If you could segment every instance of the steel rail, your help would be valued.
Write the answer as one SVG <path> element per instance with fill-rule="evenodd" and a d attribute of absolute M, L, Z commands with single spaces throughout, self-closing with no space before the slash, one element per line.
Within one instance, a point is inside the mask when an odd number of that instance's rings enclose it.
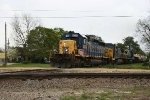
<path fill-rule="evenodd" d="M 38 72 L 33 71 L 35 72 L 29 71 L 30 72 L 26 71 L 24 72 L 18 71 L 20 72 L 15 72 L 11 73 L 13 72 L 8 73 L 10 72 L 4 73 L 0 73 L 0 79 L 4 79 L 8 78 L 15 79 L 45 79 L 60 78 L 134 78 L 138 79 L 145 78 L 150 79 L 150 73 L 74 73 L 58 72 L 50 72 L 44 71 L 40 72 L 36 71 Z"/>

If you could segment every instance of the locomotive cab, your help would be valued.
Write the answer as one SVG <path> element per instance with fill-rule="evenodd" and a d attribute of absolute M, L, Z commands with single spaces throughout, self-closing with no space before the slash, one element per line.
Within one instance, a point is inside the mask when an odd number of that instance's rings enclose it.
<path fill-rule="evenodd" d="M 76 33 L 72 31 L 71 31 L 67 33 L 62 35 L 61 37 L 61 41 L 65 41 L 69 40 L 73 41 L 73 39 L 76 43 L 77 50 L 78 49 L 82 49 L 83 48 L 84 40 L 85 38 L 78 33 Z"/>

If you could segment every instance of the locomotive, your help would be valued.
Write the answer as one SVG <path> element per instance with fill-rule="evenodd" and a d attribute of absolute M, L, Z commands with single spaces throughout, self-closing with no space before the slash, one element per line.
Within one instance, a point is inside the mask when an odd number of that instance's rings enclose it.
<path fill-rule="evenodd" d="M 53 50 L 51 50 L 51 54 L 50 59 L 53 66 L 60 67 L 77 67 L 90 66 L 94 66 L 106 64 L 111 64 L 118 63 L 116 64 L 127 63 L 132 63 L 134 60 L 134 55 L 132 51 L 133 50 L 126 50 L 125 52 L 121 52 L 120 48 L 116 48 L 115 44 L 109 43 L 104 43 L 100 37 L 93 35 L 88 35 L 82 36 L 81 34 L 71 31 L 67 33 L 66 33 L 61 36 L 61 39 L 58 44 L 58 47 Z"/>

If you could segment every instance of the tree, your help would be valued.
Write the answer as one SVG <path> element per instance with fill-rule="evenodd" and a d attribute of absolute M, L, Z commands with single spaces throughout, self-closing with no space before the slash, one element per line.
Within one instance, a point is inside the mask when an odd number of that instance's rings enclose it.
<path fill-rule="evenodd" d="M 133 49 L 134 53 L 143 54 L 141 55 L 146 54 L 141 50 L 140 46 L 137 41 L 134 41 L 134 38 L 129 36 L 127 37 L 124 39 L 123 38 L 124 45 L 130 49 Z"/>
<path fill-rule="evenodd" d="M 62 37 L 60 36 L 68 31 L 64 31 L 63 28 L 55 28 L 53 29 L 54 31 L 58 36 L 58 37 Z"/>
<path fill-rule="evenodd" d="M 123 51 L 127 49 L 127 48 L 124 44 L 120 43 L 117 43 L 116 47 L 121 49 L 122 52 L 125 52 Z"/>
<path fill-rule="evenodd" d="M 123 52 L 127 49 L 133 50 L 134 53 L 145 55 L 145 53 L 141 50 L 140 46 L 137 41 L 134 41 L 134 38 L 129 36 L 123 39 L 123 43 L 117 43 L 116 47 L 121 49 L 122 53 Z"/>
<path fill-rule="evenodd" d="M 17 55 L 16 48 L 14 47 L 9 47 L 8 52 L 7 50 L 8 61 L 11 62 L 17 62 Z"/>
<path fill-rule="evenodd" d="M 28 47 L 30 54 L 30 58 L 32 58 L 31 61 L 34 62 L 43 62 L 44 57 L 45 58 L 49 58 L 50 54 L 50 49 L 54 49 L 52 48 L 57 44 L 60 39 L 60 34 L 63 34 L 64 30 L 63 29 L 59 28 L 57 28 L 57 32 L 55 27 L 55 29 L 51 29 L 42 27 L 37 27 L 33 30 L 31 30 L 27 37 L 27 41 Z M 61 29 L 61 31 L 59 30 Z"/>
<path fill-rule="evenodd" d="M 4 51 L 1 47 L 0 49 L 0 53 L 4 53 Z"/>
<path fill-rule="evenodd" d="M 22 53 L 24 60 L 27 60 L 27 54 L 28 56 L 27 50 L 28 52 L 27 47 L 27 36 L 30 32 L 31 30 L 35 28 L 35 27 L 39 25 L 38 21 L 34 20 L 31 16 L 30 18 L 30 15 L 25 14 L 23 15 L 22 16 L 22 17 L 15 16 L 15 18 L 13 18 L 12 23 L 12 25 L 11 23 L 14 33 L 14 37 L 15 35 L 14 39 L 17 47 L 21 47 L 23 52 L 23 55 Z"/>
<path fill-rule="evenodd" d="M 147 48 L 150 52 L 150 15 L 148 18 L 141 20 L 138 21 L 137 26 L 136 32 L 140 34 L 139 35 L 141 38 L 142 42 L 146 44 L 147 46 Z"/>

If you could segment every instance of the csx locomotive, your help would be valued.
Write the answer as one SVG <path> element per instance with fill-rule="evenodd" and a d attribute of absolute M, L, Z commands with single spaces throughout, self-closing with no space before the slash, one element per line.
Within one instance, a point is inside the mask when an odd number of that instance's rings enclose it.
<path fill-rule="evenodd" d="M 125 52 L 121 52 L 121 50 L 111 43 L 104 43 L 101 39 L 101 38 L 94 35 L 88 35 L 82 36 L 81 34 L 71 31 L 67 33 L 62 35 L 61 38 L 61 39 L 58 44 L 58 47 L 53 50 L 52 50 L 50 59 L 52 64 L 55 66 L 60 67 L 76 67 L 89 66 L 93 66 L 102 64 L 106 64 L 123 63 L 132 63 L 134 60 L 133 54 L 132 50 L 126 50 Z"/>

